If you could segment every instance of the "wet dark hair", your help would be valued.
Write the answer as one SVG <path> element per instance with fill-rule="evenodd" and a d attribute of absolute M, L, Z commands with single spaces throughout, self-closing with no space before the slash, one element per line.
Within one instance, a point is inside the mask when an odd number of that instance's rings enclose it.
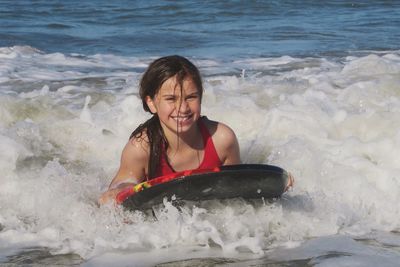
<path fill-rule="evenodd" d="M 181 56 L 175 55 L 159 58 L 151 63 L 143 75 L 140 84 L 140 89 L 139 93 L 142 100 L 144 110 L 152 113 L 146 102 L 146 97 L 153 99 L 160 89 L 163 83 L 170 78 L 176 76 L 176 81 L 182 91 L 183 80 L 190 77 L 198 89 L 200 99 L 202 98 L 203 90 L 201 77 L 199 71 L 195 65 L 187 59 Z M 145 131 L 149 142 L 150 150 L 150 156 L 148 164 L 148 179 L 154 178 L 157 174 L 160 160 L 163 150 L 166 151 L 169 146 L 163 131 L 157 114 L 153 114 L 151 118 L 136 128 L 131 135 L 130 138 L 140 138 Z"/>

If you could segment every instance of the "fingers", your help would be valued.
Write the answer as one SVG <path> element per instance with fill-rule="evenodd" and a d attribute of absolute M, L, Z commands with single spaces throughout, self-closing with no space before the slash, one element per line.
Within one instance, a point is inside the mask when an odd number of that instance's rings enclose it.
<path fill-rule="evenodd" d="M 99 205 L 103 205 L 106 204 L 111 201 L 115 201 L 118 194 L 118 193 L 122 191 L 128 187 L 131 187 L 136 185 L 136 183 L 132 183 L 128 182 L 129 183 L 123 182 L 125 183 L 121 183 L 111 189 L 108 190 L 102 194 L 98 200 Z"/>
<path fill-rule="evenodd" d="M 284 190 L 285 192 L 290 188 L 294 186 L 294 178 L 291 173 L 288 173 L 288 181 L 286 186 Z"/>
<path fill-rule="evenodd" d="M 294 184 L 294 178 L 290 172 L 289 175 L 288 187 L 292 187 Z"/>
<path fill-rule="evenodd" d="M 110 190 L 103 193 L 98 200 L 98 202 L 100 205 L 104 205 L 113 200 L 115 200 L 115 198 L 118 192 L 118 190 L 112 189 L 114 190 Z"/>

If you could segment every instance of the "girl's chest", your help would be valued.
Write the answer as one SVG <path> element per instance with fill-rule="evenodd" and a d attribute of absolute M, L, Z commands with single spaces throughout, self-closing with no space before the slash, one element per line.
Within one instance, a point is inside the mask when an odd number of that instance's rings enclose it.
<path fill-rule="evenodd" d="M 167 159 L 168 163 L 175 172 L 183 171 L 185 170 L 196 169 L 200 166 L 203 160 L 204 156 L 204 150 L 193 150 L 191 151 L 186 151 L 179 153 L 168 153 L 167 155 Z"/>

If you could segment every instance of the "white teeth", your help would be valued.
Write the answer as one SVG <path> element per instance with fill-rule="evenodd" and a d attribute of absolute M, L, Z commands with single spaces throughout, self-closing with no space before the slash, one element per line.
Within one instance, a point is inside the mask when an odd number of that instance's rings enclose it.
<path fill-rule="evenodd" d="M 191 117 L 189 116 L 176 116 L 171 118 L 173 118 L 173 119 L 179 122 L 183 122 L 189 119 Z"/>

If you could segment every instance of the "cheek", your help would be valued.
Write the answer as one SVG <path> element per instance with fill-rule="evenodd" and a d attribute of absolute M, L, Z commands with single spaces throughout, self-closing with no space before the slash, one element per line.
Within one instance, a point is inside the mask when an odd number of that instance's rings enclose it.
<path fill-rule="evenodd" d="M 191 103 L 190 107 L 192 111 L 196 111 L 200 112 L 201 108 L 201 104 L 200 101 L 194 101 L 196 102 Z"/>
<path fill-rule="evenodd" d="M 161 113 L 167 115 L 173 111 L 174 109 L 174 105 L 163 102 L 158 105 L 158 113 Z"/>

